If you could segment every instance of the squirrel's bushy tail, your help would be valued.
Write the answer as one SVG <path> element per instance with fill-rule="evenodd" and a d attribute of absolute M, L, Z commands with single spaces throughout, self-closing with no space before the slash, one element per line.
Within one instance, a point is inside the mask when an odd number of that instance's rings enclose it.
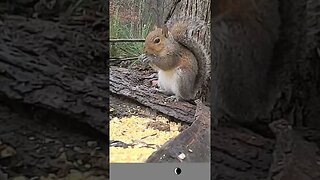
<path fill-rule="evenodd" d="M 205 101 L 209 101 L 210 91 L 209 93 L 210 88 L 211 68 L 210 39 L 210 23 L 205 22 L 205 21 L 194 18 L 181 18 L 171 18 L 166 24 L 169 30 L 177 42 L 184 46 L 193 53 L 197 60 L 198 66 L 198 74 L 196 78 L 195 87 L 196 99 L 200 98 Z"/>

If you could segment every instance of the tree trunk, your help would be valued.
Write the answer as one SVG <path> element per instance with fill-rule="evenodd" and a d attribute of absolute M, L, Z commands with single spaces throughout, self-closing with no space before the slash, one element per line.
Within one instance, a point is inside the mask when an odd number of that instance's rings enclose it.
<path fill-rule="evenodd" d="M 276 50 L 277 55 L 275 61 L 278 61 L 282 63 L 278 68 L 281 73 L 279 75 L 283 80 L 283 87 L 282 89 L 284 97 L 280 103 L 281 108 L 281 112 L 291 111 L 291 122 L 298 127 L 303 127 L 303 126 L 320 129 L 320 123 L 319 119 L 320 113 L 320 62 L 319 64 L 320 53 L 319 49 L 320 45 L 320 14 L 318 13 L 320 5 L 320 2 L 316 0 L 290 0 L 288 1 L 280 1 L 280 7 L 281 19 L 282 21 L 280 39 L 277 45 Z"/>

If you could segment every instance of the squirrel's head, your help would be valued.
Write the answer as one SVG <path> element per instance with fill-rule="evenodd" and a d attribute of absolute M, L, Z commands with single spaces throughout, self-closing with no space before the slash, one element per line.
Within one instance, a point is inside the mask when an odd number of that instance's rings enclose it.
<path fill-rule="evenodd" d="M 165 26 L 161 28 L 159 28 L 155 26 L 153 30 L 153 31 L 150 32 L 146 38 L 145 43 L 144 49 L 144 53 L 147 55 L 159 55 L 163 52 L 165 52 L 166 44 L 168 40 L 169 35 L 168 28 Z"/>

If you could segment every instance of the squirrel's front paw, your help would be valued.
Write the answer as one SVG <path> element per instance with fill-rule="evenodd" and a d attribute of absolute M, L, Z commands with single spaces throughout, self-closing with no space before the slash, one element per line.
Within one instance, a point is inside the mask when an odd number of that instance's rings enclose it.
<path fill-rule="evenodd" d="M 138 60 L 139 60 L 144 63 L 148 62 L 148 59 L 146 55 L 145 54 L 141 54 L 138 58 Z"/>

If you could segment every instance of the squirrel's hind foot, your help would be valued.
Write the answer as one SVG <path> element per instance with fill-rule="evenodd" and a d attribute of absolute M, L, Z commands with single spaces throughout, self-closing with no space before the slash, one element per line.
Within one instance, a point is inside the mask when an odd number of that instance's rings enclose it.
<path fill-rule="evenodd" d="M 181 99 L 180 98 L 174 95 L 168 97 L 167 98 L 166 96 L 165 101 L 172 102 L 177 102 Z"/>
<path fill-rule="evenodd" d="M 169 95 L 169 93 L 163 89 L 154 87 L 152 89 L 151 87 L 151 92 L 156 93 L 162 93 L 168 95 Z"/>

